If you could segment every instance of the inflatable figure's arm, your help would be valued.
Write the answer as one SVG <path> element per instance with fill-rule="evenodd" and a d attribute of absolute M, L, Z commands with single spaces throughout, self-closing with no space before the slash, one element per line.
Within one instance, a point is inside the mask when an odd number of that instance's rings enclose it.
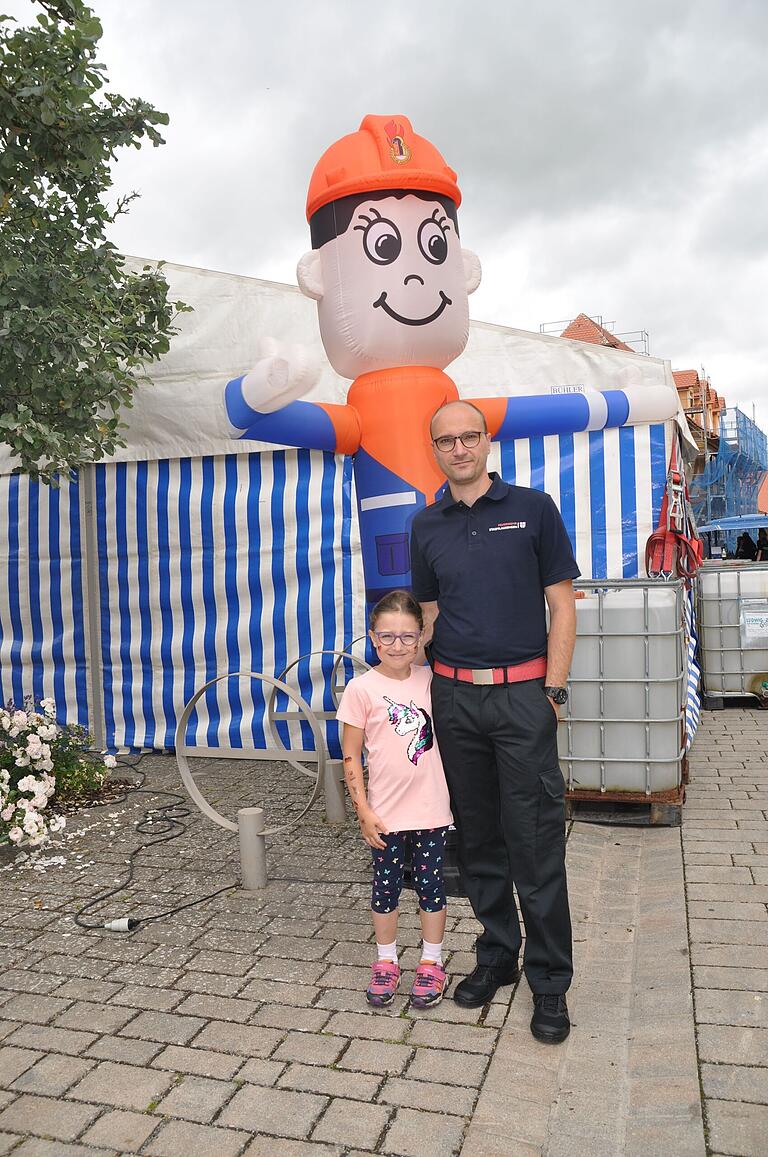
<path fill-rule="evenodd" d="M 275 342 L 261 342 L 262 356 L 248 373 L 228 382 L 225 391 L 225 406 L 230 423 L 242 432 L 239 437 L 303 448 L 353 454 L 358 450 L 360 438 L 359 422 L 355 410 L 348 406 L 295 400 L 310 391 L 317 378 L 317 368 L 301 347 L 293 347 L 287 356 L 282 356 Z"/>
<path fill-rule="evenodd" d="M 678 401 L 674 390 L 661 384 L 604 391 L 581 389 L 562 393 L 504 397 L 471 400 L 485 415 L 489 432 L 494 440 L 505 440 L 543 435 L 566 434 L 661 421 L 674 417 L 677 412 Z"/>

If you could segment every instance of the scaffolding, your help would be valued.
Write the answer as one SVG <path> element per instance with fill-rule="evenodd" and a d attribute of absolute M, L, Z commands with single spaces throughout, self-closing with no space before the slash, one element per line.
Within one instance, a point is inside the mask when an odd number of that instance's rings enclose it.
<path fill-rule="evenodd" d="M 690 487 L 691 501 L 696 522 L 703 525 L 719 518 L 751 514 L 757 510 L 757 496 L 768 467 L 768 440 L 764 432 L 737 407 L 727 409 L 721 417 L 719 449 L 716 455 L 706 460 L 702 473 L 693 477 Z M 723 543 L 733 552 L 737 532 L 727 532 L 718 537 L 718 545 Z"/>

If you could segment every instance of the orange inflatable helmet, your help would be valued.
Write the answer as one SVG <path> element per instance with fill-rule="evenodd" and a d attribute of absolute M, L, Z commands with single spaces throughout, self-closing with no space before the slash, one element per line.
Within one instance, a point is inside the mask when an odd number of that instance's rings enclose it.
<path fill-rule="evenodd" d="M 343 137 L 328 148 L 315 166 L 310 182 L 306 210 L 308 220 L 323 206 L 348 195 L 393 189 L 411 189 L 443 195 L 459 205 L 462 200 L 455 171 L 448 166 L 440 153 L 430 142 L 414 133 L 409 120 L 403 116 L 382 116 L 366 115 L 358 131 Z"/>

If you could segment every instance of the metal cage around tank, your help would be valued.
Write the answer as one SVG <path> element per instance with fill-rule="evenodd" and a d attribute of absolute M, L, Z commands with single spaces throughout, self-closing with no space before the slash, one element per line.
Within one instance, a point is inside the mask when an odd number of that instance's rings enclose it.
<path fill-rule="evenodd" d="M 753 696 L 764 706 L 768 700 L 768 563 L 729 561 L 707 561 L 698 573 L 696 583 L 697 615 L 699 623 L 703 682 L 709 706 L 718 707 L 723 698 Z"/>
<path fill-rule="evenodd" d="M 624 801 L 664 794 L 670 799 L 682 788 L 687 668 L 683 583 L 640 580 L 607 581 L 577 581 L 577 637 L 569 682 L 570 696 L 567 710 L 561 714 L 558 741 L 560 762 L 570 795 Z"/>

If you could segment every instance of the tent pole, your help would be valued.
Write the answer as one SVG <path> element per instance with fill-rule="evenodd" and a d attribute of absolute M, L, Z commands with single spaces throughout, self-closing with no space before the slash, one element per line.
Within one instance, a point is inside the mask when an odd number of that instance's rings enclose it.
<path fill-rule="evenodd" d="M 103 750 L 106 745 L 102 676 L 98 552 L 96 529 L 95 468 L 92 463 L 79 468 L 81 521 L 82 525 L 83 561 L 84 627 L 86 643 L 88 699 L 89 703 L 89 727 L 96 749 Z"/>

